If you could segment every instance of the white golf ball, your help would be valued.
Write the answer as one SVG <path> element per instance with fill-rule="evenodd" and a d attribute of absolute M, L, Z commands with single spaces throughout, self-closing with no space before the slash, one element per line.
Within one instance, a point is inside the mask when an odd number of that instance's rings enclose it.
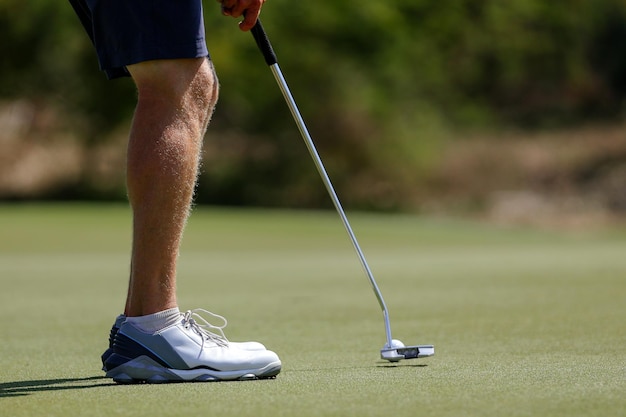
<path fill-rule="evenodd" d="M 397 339 L 393 339 L 390 345 L 386 343 L 381 352 L 381 357 L 391 362 L 397 362 L 405 358 L 404 355 L 399 354 L 393 349 L 397 349 L 405 347 L 404 343 Z M 386 350 L 390 348 L 392 350 Z"/>
<path fill-rule="evenodd" d="M 400 348 L 405 347 L 404 343 L 399 340 L 395 339 L 393 339 L 390 347 L 395 348 Z"/>

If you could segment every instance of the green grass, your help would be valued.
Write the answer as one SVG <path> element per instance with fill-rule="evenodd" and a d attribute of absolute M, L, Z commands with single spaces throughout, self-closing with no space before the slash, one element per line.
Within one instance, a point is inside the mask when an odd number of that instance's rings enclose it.
<path fill-rule="evenodd" d="M 110 325 L 122 307 L 128 271 L 130 212 L 123 206 L 62 205 L 0 205 L 0 416 L 8 416 L 313 416 L 626 416 L 626 229 L 575 233 L 499 227 L 459 220 L 349 213 L 353 226 L 389 306 L 394 335 L 408 344 L 436 344 L 436 357 L 390 364 L 379 360 L 378 353 L 384 342 L 384 329 L 379 307 L 336 215 L 331 212 L 196 209 L 189 225 L 180 262 L 179 301 L 182 308 L 204 307 L 229 318 L 228 336 L 233 340 L 260 340 L 280 354 L 284 370 L 274 381 L 122 386 L 102 377 L 98 355 L 105 349 Z"/>

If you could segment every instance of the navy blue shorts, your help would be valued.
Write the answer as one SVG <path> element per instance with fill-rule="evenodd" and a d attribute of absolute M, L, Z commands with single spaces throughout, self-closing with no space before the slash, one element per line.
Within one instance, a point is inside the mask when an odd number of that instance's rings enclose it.
<path fill-rule="evenodd" d="M 86 30 L 95 47 L 101 68 L 109 79 L 130 75 L 125 66 L 150 60 L 208 57 L 208 52 L 205 40 L 205 32 L 202 5 L 202 0 L 69 0 Z"/>

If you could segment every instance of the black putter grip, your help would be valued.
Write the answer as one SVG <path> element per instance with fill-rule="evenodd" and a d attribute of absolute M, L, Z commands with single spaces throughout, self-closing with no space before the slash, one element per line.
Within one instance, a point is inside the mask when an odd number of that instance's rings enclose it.
<path fill-rule="evenodd" d="M 250 30 L 256 42 L 258 47 L 263 55 L 268 66 L 273 65 L 277 63 L 277 58 L 274 52 L 271 44 L 265 32 L 261 23 L 260 19 L 257 19 L 255 26 Z"/>

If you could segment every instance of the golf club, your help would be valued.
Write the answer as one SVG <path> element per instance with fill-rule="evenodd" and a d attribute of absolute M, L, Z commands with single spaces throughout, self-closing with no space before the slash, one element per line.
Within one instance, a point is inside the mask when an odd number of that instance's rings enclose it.
<path fill-rule="evenodd" d="M 380 352 L 381 358 L 392 362 L 396 362 L 405 359 L 412 359 L 430 356 L 434 355 L 434 345 L 405 346 L 401 341 L 392 338 L 391 329 L 388 311 L 384 299 L 355 236 L 336 193 L 321 159 L 281 71 L 271 44 L 262 26 L 261 21 L 257 20 L 256 25 L 252 28 L 251 32 L 258 46 L 273 74 L 277 82 L 319 173 L 355 249 L 357 254 L 382 310 L 386 332 L 386 343 Z"/>

